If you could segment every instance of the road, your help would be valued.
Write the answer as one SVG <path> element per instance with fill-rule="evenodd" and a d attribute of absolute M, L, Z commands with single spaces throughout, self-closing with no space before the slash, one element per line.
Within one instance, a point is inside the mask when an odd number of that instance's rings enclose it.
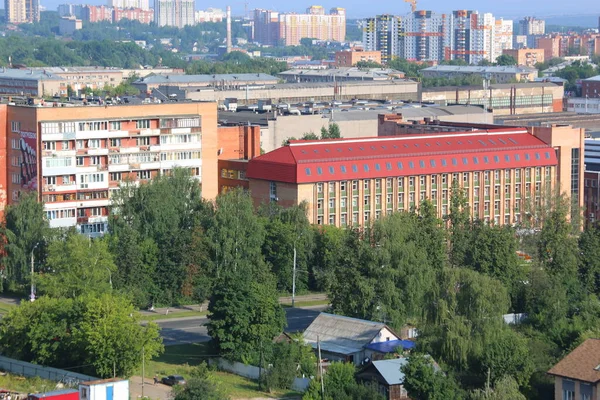
<path fill-rule="evenodd" d="M 190 343 L 205 342 L 210 340 L 205 324 L 209 321 L 206 317 L 190 317 L 167 320 L 160 320 L 156 321 L 162 329 L 161 333 L 164 345 L 170 345 Z M 325 306 L 317 306 L 319 307 L 301 308 L 285 308 L 287 324 L 286 332 L 296 332 L 305 330 Z"/>

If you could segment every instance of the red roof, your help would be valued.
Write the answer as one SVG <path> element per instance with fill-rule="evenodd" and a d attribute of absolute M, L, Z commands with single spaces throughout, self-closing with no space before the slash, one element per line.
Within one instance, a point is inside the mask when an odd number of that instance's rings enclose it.
<path fill-rule="evenodd" d="M 407 135 L 388 137 L 376 137 L 311 141 L 296 140 L 285 146 L 250 160 L 248 164 L 247 174 L 248 178 L 291 183 L 307 183 L 329 181 L 447 173 L 558 165 L 554 149 L 522 128 L 507 128 L 484 131 L 460 132 Z"/>

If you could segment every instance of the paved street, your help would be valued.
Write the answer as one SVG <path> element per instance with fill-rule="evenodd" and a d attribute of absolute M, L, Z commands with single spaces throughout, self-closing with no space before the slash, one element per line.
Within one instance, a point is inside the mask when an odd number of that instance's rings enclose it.
<path fill-rule="evenodd" d="M 190 317 L 188 318 L 182 318 L 156 321 L 162 329 L 161 333 L 164 345 L 170 345 L 203 342 L 210 340 L 205 324 L 209 321 L 206 317 Z M 324 306 L 318 306 L 307 308 L 285 308 L 287 323 L 286 332 L 296 332 L 305 330 L 308 325 L 314 320 L 321 310 L 325 308 Z"/>

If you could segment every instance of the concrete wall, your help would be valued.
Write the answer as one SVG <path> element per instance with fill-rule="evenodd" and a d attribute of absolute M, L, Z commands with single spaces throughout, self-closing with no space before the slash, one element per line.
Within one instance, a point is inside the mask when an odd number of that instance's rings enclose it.
<path fill-rule="evenodd" d="M 2 356 L 0 356 L 0 369 L 11 373 L 28 377 L 38 377 L 57 382 L 62 382 L 67 385 L 74 385 L 84 381 L 96 380 L 97 378 L 86 375 L 80 374 L 74 372 L 50 367 L 46 367 Z"/>
<path fill-rule="evenodd" d="M 222 358 L 215 360 L 211 359 L 209 360 L 210 364 L 217 364 L 218 368 L 249 379 L 258 380 L 260 375 L 260 368 L 255 366 L 242 364 L 243 363 L 229 361 Z M 307 389 L 311 379 L 305 378 L 295 378 L 291 389 L 296 391 L 303 392 Z"/>

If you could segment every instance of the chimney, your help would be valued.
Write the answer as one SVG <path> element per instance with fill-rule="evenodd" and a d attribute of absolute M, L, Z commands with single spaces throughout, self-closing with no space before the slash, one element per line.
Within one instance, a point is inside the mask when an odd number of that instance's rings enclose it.
<path fill-rule="evenodd" d="M 226 20 L 227 26 L 227 30 L 226 49 L 226 53 L 230 53 L 232 49 L 232 42 L 231 21 L 231 7 L 227 6 L 226 10 L 226 14 L 227 22 Z"/>

